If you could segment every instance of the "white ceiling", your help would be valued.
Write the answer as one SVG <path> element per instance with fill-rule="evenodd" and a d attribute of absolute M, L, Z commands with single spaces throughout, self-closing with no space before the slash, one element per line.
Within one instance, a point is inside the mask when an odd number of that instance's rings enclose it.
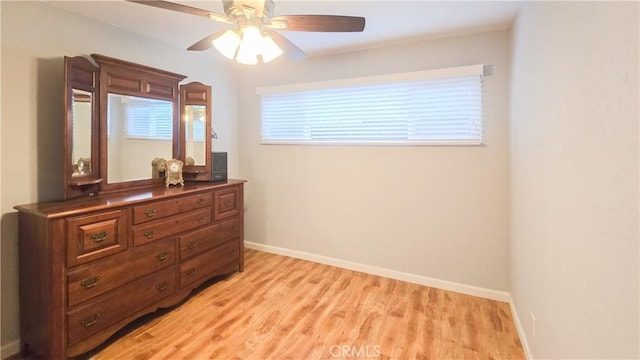
<path fill-rule="evenodd" d="M 338 33 L 280 32 L 310 56 L 352 51 L 426 39 L 510 28 L 522 1 L 406 1 L 358 0 L 347 1 L 321 0 L 311 1 L 275 0 L 274 16 L 300 14 L 321 14 L 362 16 L 366 18 L 365 32 L 359 33 Z M 53 1 L 43 0 L 57 7 L 136 33 L 151 37 L 184 49 L 201 39 L 216 32 L 234 27 L 205 18 L 118 0 L 114 1 Z M 174 1 L 184 4 L 223 14 L 222 1 Z"/>

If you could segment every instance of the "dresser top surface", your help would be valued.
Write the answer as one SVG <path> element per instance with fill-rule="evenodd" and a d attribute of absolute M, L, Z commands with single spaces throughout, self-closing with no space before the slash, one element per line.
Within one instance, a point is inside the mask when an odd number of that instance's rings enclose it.
<path fill-rule="evenodd" d="M 159 186 L 135 189 L 91 196 L 64 201 L 58 201 L 37 203 L 15 206 L 14 208 L 20 212 L 29 213 L 44 217 L 53 218 L 67 216 L 117 207 L 131 205 L 138 203 L 154 200 L 160 200 L 177 196 L 186 195 L 209 190 L 222 189 L 226 187 L 243 184 L 246 180 L 229 179 L 228 181 L 215 183 L 205 182 L 197 182 L 187 183 L 183 186 L 173 186 L 171 187 Z"/>

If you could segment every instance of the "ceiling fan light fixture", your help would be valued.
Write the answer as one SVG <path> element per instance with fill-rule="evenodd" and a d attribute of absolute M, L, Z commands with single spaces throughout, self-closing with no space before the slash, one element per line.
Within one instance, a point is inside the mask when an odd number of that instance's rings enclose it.
<path fill-rule="evenodd" d="M 262 59 L 264 63 L 267 63 L 283 54 L 283 50 L 278 46 L 270 36 L 264 36 L 262 40 Z"/>
<path fill-rule="evenodd" d="M 230 59 L 234 59 L 236 57 L 236 53 L 241 42 L 240 35 L 235 31 L 231 30 L 227 30 L 224 34 L 212 41 L 215 48 L 222 54 L 226 57 Z"/>
<path fill-rule="evenodd" d="M 242 29 L 242 39 L 241 39 L 239 52 L 241 51 L 247 54 L 251 54 L 255 56 L 261 52 L 262 44 L 262 36 L 260 31 L 257 27 L 252 25 L 248 25 Z"/>
<path fill-rule="evenodd" d="M 252 25 L 248 25 L 240 30 L 242 34 L 240 43 L 237 51 L 236 58 L 235 58 L 238 63 L 248 65 L 254 65 L 258 63 L 257 55 L 260 55 L 262 44 L 262 37 L 258 28 Z"/>
<path fill-rule="evenodd" d="M 248 25 L 235 32 L 236 36 L 234 39 L 240 38 L 239 42 L 232 51 L 228 51 L 227 55 L 233 53 L 231 59 L 235 59 L 238 63 L 246 65 L 254 65 L 259 63 L 259 55 L 263 63 L 269 62 L 282 54 L 283 52 L 270 36 L 263 36 L 261 30 L 256 26 L 252 25 Z M 220 39 L 227 34 L 223 34 Z M 229 57 L 224 53 L 225 56 Z"/>
<path fill-rule="evenodd" d="M 249 48 L 240 46 L 237 53 L 235 60 L 239 63 L 245 65 L 254 65 L 258 63 L 258 60 L 256 54 Z"/>

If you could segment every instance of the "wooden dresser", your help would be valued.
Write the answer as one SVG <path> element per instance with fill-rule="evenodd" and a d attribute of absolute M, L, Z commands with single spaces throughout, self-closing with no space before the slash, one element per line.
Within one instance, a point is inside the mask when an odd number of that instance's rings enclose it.
<path fill-rule="evenodd" d="M 23 350 L 51 359 L 60 359 L 81 354 L 93 349 L 131 321 L 158 308 L 175 305 L 188 296 L 193 289 L 212 277 L 243 270 L 243 180 L 230 180 L 223 183 L 188 183 L 184 186 L 166 188 L 162 186 L 127 191 L 67 201 L 15 206 L 19 213 L 19 227 L 21 334 Z"/>

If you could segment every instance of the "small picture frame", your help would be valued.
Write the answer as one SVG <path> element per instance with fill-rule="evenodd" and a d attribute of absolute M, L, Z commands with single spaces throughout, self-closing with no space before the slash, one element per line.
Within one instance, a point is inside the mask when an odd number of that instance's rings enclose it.
<path fill-rule="evenodd" d="M 165 184 L 167 188 L 170 185 L 184 185 L 184 180 L 182 174 L 183 162 L 179 160 L 175 159 L 171 159 L 166 162 L 165 173 Z"/>

